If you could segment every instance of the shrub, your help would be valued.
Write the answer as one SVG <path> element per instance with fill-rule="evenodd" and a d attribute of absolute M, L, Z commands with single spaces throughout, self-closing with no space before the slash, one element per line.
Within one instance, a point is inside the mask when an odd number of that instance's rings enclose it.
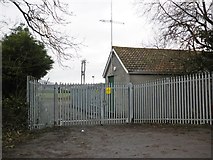
<path fill-rule="evenodd" d="M 24 98 L 12 96 L 7 97 L 9 98 L 3 98 L 2 105 L 2 120 L 3 130 L 14 130 L 27 129 L 27 112 L 28 108 Z"/>

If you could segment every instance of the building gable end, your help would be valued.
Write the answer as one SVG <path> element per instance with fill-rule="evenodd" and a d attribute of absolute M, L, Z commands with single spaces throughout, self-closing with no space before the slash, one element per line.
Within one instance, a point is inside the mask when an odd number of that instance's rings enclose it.
<path fill-rule="evenodd" d="M 110 65 L 113 54 L 114 53 L 119 62 L 127 74 L 128 72 L 128 71 L 124 65 L 119 57 L 114 49 L 113 49 L 108 58 L 104 71 L 102 76 L 104 77 L 102 78 L 105 78 Z"/>

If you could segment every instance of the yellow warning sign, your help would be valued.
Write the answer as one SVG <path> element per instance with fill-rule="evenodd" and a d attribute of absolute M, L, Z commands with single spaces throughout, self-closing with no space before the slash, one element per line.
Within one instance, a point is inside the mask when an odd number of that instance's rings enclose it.
<path fill-rule="evenodd" d="M 111 94 L 111 89 L 112 88 L 108 87 L 106 89 L 106 94 Z"/>

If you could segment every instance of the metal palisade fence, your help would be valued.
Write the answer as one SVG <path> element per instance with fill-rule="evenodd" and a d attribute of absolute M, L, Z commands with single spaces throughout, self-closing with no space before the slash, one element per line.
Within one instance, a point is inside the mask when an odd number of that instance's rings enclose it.
<path fill-rule="evenodd" d="M 134 86 L 134 121 L 137 123 L 155 123 L 153 122 L 162 123 L 168 123 L 191 124 L 212 124 L 213 108 L 213 87 L 212 83 L 213 79 L 213 73 L 198 73 L 200 74 L 195 74 L 175 77 L 167 78 L 146 83 L 137 85 Z"/>
<path fill-rule="evenodd" d="M 80 125 L 102 124 L 106 124 L 125 123 L 129 119 L 128 115 L 129 111 L 128 98 L 128 92 L 129 94 L 128 86 L 124 85 L 118 85 L 94 84 L 42 84 L 35 80 L 29 80 L 28 76 L 28 95 L 29 110 L 28 114 L 29 128 L 32 129 L 39 128 L 43 128 L 47 126 L 51 126 L 55 125 L 59 126 Z M 120 97 L 118 99 L 114 97 Z"/>
<path fill-rule="evenodd" d="M 27 99 L 29 106 L 29 128 L 32 129 L 56 125 L 61 126 L 80 125 L 103 124 L 132 123 L 168 123 L 191 124 L 208 124 L 212 125 L 213 107 L 213 87 L 212 83 L 213 79 L 213 73 L 201 73 L 161 79 L 140 84 L 59 84 L 43 84 L 28 77 L 27 90 Z"/>

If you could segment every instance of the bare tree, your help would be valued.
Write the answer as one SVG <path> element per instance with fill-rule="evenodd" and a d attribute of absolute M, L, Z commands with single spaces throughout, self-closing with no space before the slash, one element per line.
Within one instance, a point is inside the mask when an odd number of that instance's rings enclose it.
<path fill-rule="evenodd" d="M 62 3 L 61 0 L 42 0 L 38 1 L 26 0 L 0 0 L 0 4 L 9 4 L 13 5 L 20 11 L 23 16 L 25 21 L 30 29 L 36 34 L 40 37 L 41 41 L 45 44 L 47 48 L 51 49 L 52 52 L 57 56 L 60 63 L 62 59 L 67 59 L 71 58 L 73 54 L 67 53 L 66 50 L 68 49 L 72 49 L 77 50 L 79 46 L 79 43 L 75 43 L 75 38 L 67 35 L 59 31 L 61 30 L 56 28 L 60 28 L 60 26 L 64 26 L 70 23 L 65 18 L 61 18 L 67 16 L 69 17 L 73 15 L 73 13 L 68 11 L 68 4 Z M 6 23 L 5 21 L 2 23 Z"/>
<path fill-rule="evenodd" d="M 144 2 L 143 0 L 137 0 L 137 4 L 141 10 L 143 6 L 143 14 L 147 15 L 151 15 L 151 21 L 157 24 L 161 33 L 160 39 L 168 44 L 175 43 L 180 45 L 180 48 L 188 48 L 196 50 L 197 49 L 213 50 L 212 40 L 213 34 L 213 27 L 212 12 L 211 8 L 213 3 L 208 1 L 208 4 L 203 0 L 188 0 L 178 0 L 154 1 L 151 3 Z"/>
<path fill-rule="evenodd" d="M 157 26 L 159 34 L 158 40 L 162 45 L 166 44 L 168 46 L 179 46 L 180 49 L 185 49 L 195 51 L 195 52 L 191 52 L 192 54 L 191 58 L 183 62 L 190 67 L 189 72 L 193 72 L 201 70 L 213 70 L 213 53 L 212 55 L 213 47 L 213 2 L 202 0 L 158 0 L 149 2 L 141 0 L 137 0 L 136 3 L 140 12 L 144 15 L 148 16 L 151 23 L 153 23 Z M 196 52 L 201 50 L 203 52 Z M 141 12 L 141 8 L 143 11 Z"/>

